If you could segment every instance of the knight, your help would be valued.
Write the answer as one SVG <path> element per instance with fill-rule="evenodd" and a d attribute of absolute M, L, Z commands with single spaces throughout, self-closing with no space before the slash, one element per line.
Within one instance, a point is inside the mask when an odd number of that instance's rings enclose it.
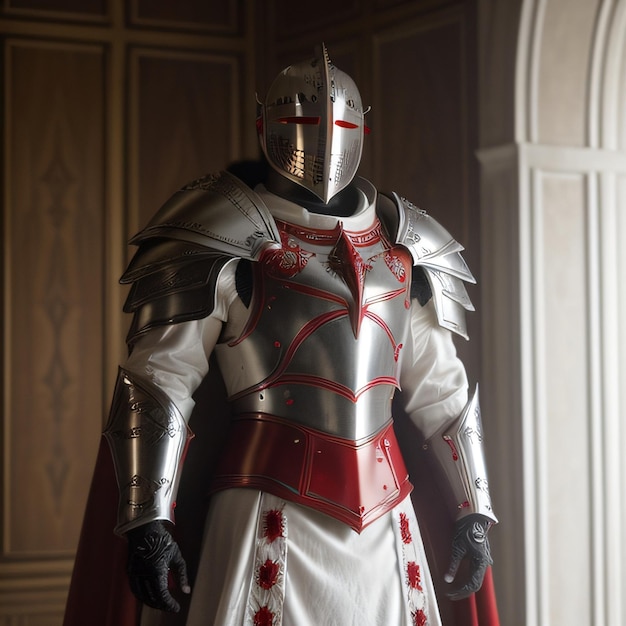
<path fill-rule="evenodd" d="M 128 336 L 129 356 L 120 369 L 105 435 L 114 462 L 119 491 L 117 534 L 128 539 L 128 577 L 135 596 L 157 611 L 178 611 L 177 591 L 168 589 L 169 572 L 183 592 L 190 592 L 184 557 L 173 537 L 174 511 L 187 445 L 203 446 L 187 426 L 194 404 L 192 396 L 208 372 L 210 355 L 214 355 L 225 385 L 230 410 L 229 429 L 212 477 L 202 476 L 211 500 L 186 624 L 301 626 L 311 624 L 440 625 L 440 612 L 411 494 L 413 488 L 394 428 L 392 400 L 398 389 L 402 407 L 422 437 L 413 443 L 429 456 L 454 525 L 447 582 L 450 596 L 460 599 L 478 591 L 491 560 L 487 532 L 496 521 L 489 496 L 477 390 L 469 394 L 466 372 L 454 349 L 453 334 L 467 338 L 465 312 L 473 309 L 464 284 L 475 282 L 461 254 L 463 248 L 436 220 L 397 193 L 383 194 L 357 174 L 367 131 L 363 103 L 354 81 L 332 63 L 324 46 L 313 59 L 286 67 L 270 86 L 257 121 L 261 146 L 269 168 L 265 181 L 253 188 L 227 170 L 190 182 L 170 198 L 132 242 L 139 247 L 121 280 L 131 286 L 125 309 L 134 316 Z M 468 562 L 468 572 L 457 578 L 460 562 Z"/>

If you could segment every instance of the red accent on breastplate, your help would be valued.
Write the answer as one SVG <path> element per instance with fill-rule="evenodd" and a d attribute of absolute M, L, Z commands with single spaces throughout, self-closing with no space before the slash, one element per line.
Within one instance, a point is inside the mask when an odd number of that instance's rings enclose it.
<path fill-rule="evenodd" d="M 391 422 L 366 440 L 355 442 L 339 438 L 265 414 L 248 414 L 235 417 L 210 490 L 215 491 L 236 487 L 251 487 L 271 493 L 286 500 L 305 505 L 329 515 L 350 526 L 358 532 L 393 508 L 411 492 L 412 487 Z"/>

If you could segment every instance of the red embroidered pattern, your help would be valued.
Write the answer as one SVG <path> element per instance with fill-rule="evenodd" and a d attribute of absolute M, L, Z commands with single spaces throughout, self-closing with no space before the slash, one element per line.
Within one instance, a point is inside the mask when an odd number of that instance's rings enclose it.
<path fill-rule="evenodd" d="M 338 223 L 333 230 L 314 229 L 285 222 L 276 219 L 277 226 L 281 232 L 289 233 L 299 239 L 313 244 L 322 245 L 328 245 L 336 242 L 342 231 L 341 223 Z"/>
<path fill-rule="evenodd" d="M 457 450 L 454 442 L 450 436 L 444 435 L 443 438 L 446 442 L 450 448 L 452 456 L 453 461 L 458 461 L 459 458 Z"/>
<path fill-rule="evenodd" d="M 362 285 L 365 278 L 366 272 L 372 270 L 372 265 L 364 261 L 361 255 L 356 249 L 350 237 L 344 232 L 329 255 L 328 260 L 330 267 L 344 278 L 350 287 L 353 284 L 356 278 L 357 284 Z"/>
<path fill-rule="evenodd" d="M 412 541 L 412 536 L 409 527 L 409 521 L 405 513 L 400 513 L 400 524 L 401 534 L 402 540 L 404 544 L 410 544 Z"/>
<path fill-rule="evenodd" d="M 369 230 L 357 232 L 352 232 L 346 231 L 354 246 L 366 247 L 378 242 L 382 236 L 382 228 L 380 222 L 377 220 Z"/>
<path fill-rule="evenodd" d="M 266 513 L 264 523 L 264 529 L 263 533 L 270 543 L 278 538 L 283 536 L 284 528 L 282 511 L 278 510 L 271 510 Z"/>
<path fill-rule="evenodd" d="M 402 261 L 400 257 L 388 251 L 384 253 L 384 259 L 389 269 L 398 281 L 402 283 L 405 282 L 407 273 L 405 266 Z"/>
<path fill-rule="evenodd" d="M 259 569 L 257 581 L 259 586 L 264 589 L 267 590 L 271 589 L 277 582 L 280 568 L 279 564 L 269 559 L 267 559 L 264 564 L 261 565 Z"/>
<path fill-rule="evenodd" d="M 262 260 L 268 267 L 270 274 L 284 278 L 292 278 L 302 271 L 314 253 L 305 252 L 286 232 L 281 231 L 281 239 L 282 247 L 277 250 L 271 250 L 264 255 Z"/>
<path fill-rule="evenodd" d="M 421 584 L 421 575 L 420 566 L 412 561 L 407 563 L 407 572 L 408 582 L 410 587 L 419 591 L 423 591 Z"/>
<path fill-rule="evenodd" d="M 273 626 L 274 619 L 274 615 L 265 605 L 257 611 L 254 616 L 254 626 Z"/>
<path fill-rule="evenodd" d="M 350 237 L 343 232 L 336 245 L 328 256 L 328 265 L 330 269 L 341 277 L 349 288 L 354 301 L 349 305 L 350 317 L 355 336 L 357 338 L 365 312 L 363 305 L 363 296 L 366 273 L 372 270 L 372 265 L 365 261 L 354 245 Z"/>
<path fill-rule="evenodd" d="M 413 621 L 415 626 L 425 626 L 427 623 L 427 619 L 426 615 L 423 610 L 419 610 L 413 613 L 412 618 L 413 616 Z"/>

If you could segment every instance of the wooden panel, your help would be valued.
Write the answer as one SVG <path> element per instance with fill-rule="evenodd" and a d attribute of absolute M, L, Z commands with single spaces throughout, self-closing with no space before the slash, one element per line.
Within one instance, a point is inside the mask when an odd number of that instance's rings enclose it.
<path fill-rule="evenodd" d="M 51 45 L 32 42 L 9 42 L 6 51 L 6 140 L 4 218 L 4 347 L 4 479 L 5 483 L 3 559 L 20 555 L 36 556 L 70 554 L 77 542 L 81 521 L 80 514 L 90 479 L 101 423 L 103 247 L 103 139 L 105 134 L 103 105 L 104 51 L 98 46 Z"/>
<path fill-rule="evenodd" d="M 319 28 L 349 23 L 351 19 L 358 17 L 363 11 L 363 3 L 358 0 L 347 0 L 341 3 L 334 0 L 320 0 L 314 3 L 295 3 L 291 0 L 275 0 L 275 23 L 276 37 L 277 41 L 289 40 L 297 34 L 312 31 Z M 319 34 L 323 38 L 327 33 Z"/>
<path fill-rule="evenodd" d="M 108 0 L 4 0 L 2 9 L 8 13 L 19 13 L 24 14 L 29 13 L 40 18 L 50 16 L 54 14 L 60 14 L 65 18 L 77 18 L 90 19 L 94 17 L 103 16 L 107 13 Z"/>
<path fill-rule="evenodd" d="M 132 51 L 130 72 L 132 89 L 130 107 L 131 170 L 129 183 L 130 187 L 131 231 L 142 227 L 161 204 L 174 192 L 192 179 L 225 167 L 241 156 L 240 135 L 240 71 L 237 57 L 155 51 L 136 49 Z M 255 124 L 253 118 L 246 123 Z"/>
<path fill-rule="evenodd" d="M 468 118 L 465 68 L 463 64 L 464 41 L 463 22 L 455 14 L 451 19 L 425 26 L 417 24 L 411 29 L 380 35 L 375 50 L 375 71 L 377 90 L 372 116 L 375 134 L 371 135 L 375 146 L 375 169 L 379 183 L 401 193 L 448 225 L 456 237 L 463 239 L 467 233 L 465 225 L 459 222 L 467 206 L 468 162 L 471 156 L 468 150 Z"/>
<path fill-rule="evenodd" d="M 374 8 L 383 10 L 388 9 L 402 5 L 413 10 L 424 11 L 432 9 L 438 6 L 444 6 L 449 3 L 445 0 L 373 0 Z"/>
<path fill-rule="evenodd" d="M 172 2 L 168 0 L 132 0 L 129 4 L 129 20 L 132 25 L 165 27 L 169 29 L 177 28 L 195 30 L 218 31 L 228 33 L 235 33 L 239 28 L 242 16 L 240 14 L 242 8 L 240 0 L 222 0 L 218 2 L 206 2 L 206 0 L 186 0 L 182 2 Z"/>
<path fill-rule="evenodd" d="M 476 132 L 474 96 L 468 87 L 475 68 L 471 64 L 471 46 L 472 14 L 469 7 L 458 7 L 450 10 L 436 11 L 404 25 L 380 32 L 373 40 L 374 78 L 372 110 L 368 117 L 372 132 L 369 138 L 369 149 L 373 154 L 373 178 L 380 189 L 396 191 L 427 211 L 447 228 L 467 249 L 464 256 L 475 273 L 480 266 L 480 228 L 477 203 L 477 166 L 475 156 Z M 477 347 L 480 336 L 480 318 L 476 315 L 468 315 L 468 326 L 473 342 L 458 342 L 458 348 L 473 381 L 479 377 L 480 357 Z M 470 297 L 477 304 L 480 299 L 479 289 L 470 287 Z"/>

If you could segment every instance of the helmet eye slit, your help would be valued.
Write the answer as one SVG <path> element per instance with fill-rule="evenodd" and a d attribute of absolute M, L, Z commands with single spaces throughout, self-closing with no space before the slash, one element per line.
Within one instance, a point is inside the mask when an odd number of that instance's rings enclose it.
<path fill-rule="evenodd" d="M 359 125 L 343 120 L 336 120 L 334 124 L 342 128 L 351 129 L 355 129 L 359 128 Z"/>
<path fill-rule="evenodd" d="M 280 117 L 275 121 L 282 124 L 292 124 L 315 125 L 319 125 L 321 120 L 320 116 L 291 116 L 287 117 Z"/>
<path fill-rule="evenodd" d="M 291 65 L 279 73 L 267 92 L 257 127 L 262 149 L 269 164 L 280 175 L 310 191 L 326 204 L 352 181 L 357 172 L 361 157 L 364 137 L 370 131 L 365 125 L 361 96 L 352 78 L 332 64 L 326 52 L 321 56 Z"/>

